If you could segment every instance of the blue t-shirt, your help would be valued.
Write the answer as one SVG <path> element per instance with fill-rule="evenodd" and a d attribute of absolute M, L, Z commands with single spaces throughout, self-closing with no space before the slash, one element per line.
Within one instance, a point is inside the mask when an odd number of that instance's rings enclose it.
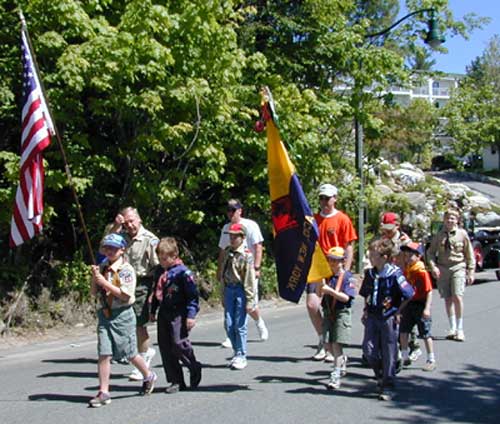
<path fill-rule="evenodd" d="M 365 271 L 364 279 L 359 294 L 366 298 L 368 312 L 379 316 L 385 319 L 395 314 L 402 302 L 413 297 L 414 293 L 413 287 L 409 284 L 400 268 L 393 264 L 387 263 L 379 273 L 374 267 Z"/>
<path fill-rule="evenodd" d="M 346 308 L 350 308 L 354 299 L 356 295 L 356 279 L 350 271 L 345 271 L 342 281 L 341 286 L 339 291 L 349 296 L 349 300 L 345 303 L 337 300 L 335 304 L 335 309 L 340 310 Z M 333 301 L 333 297 L 325 293 L 322 300 L 322 304 L 323 308 L 327 308 L 331 305 Z M 338 281 L 339 275 L 337 275 L 332 277 L 327 281 L 327 285 L 335 289 Z"/>

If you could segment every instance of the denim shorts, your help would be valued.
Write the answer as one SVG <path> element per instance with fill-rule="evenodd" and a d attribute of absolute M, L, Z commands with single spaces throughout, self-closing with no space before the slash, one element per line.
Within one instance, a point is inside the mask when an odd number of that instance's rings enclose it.
<path fill-rule="evenodd" d="M 432 318 L 427 319 L 422 317 L 423 310 L 425 309 L 425 304 L 421 302 L 413 301 L 407 304 L 402 313 L 402 317 L 400 325 L 400 333 L 410 333 L 416 324 L 419 332 L 419 336 L 424 339 L 431 337 L 431 332 Z"/>
<path fill-rule="evenodd" d="M 98 324 L 97 328 L 98 342 L 98 356 L 111 356 L 116 359 L 128 358 L 132 358 L 138 354 L 136 334 L 136 318 L 133 310 L 131 306 L 123 308 L 111 309 L 111 318 L 106 318 L 101 310 L 98 311 Z"/>

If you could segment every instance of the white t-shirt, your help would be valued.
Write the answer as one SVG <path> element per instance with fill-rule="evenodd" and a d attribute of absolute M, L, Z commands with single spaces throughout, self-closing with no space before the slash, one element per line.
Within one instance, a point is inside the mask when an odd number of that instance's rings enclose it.
<path fill-rule="evenodd" d="M 252 253 L 255 258 L 255 245 L 263 242 L 263 237 L 259 225 L 255 221 L 248 219 L 244 218 L 240 218 L 240 223 L 244 226 L 247 233 L 243 243 Z M 229 229 L 231 222 L 228 222 L 223 226 L 220 237 L 219 243 L 218 245 L 220 249 L 225 249 L 230 244 L 229 238 L 229 234 L 225 234 Z"/>

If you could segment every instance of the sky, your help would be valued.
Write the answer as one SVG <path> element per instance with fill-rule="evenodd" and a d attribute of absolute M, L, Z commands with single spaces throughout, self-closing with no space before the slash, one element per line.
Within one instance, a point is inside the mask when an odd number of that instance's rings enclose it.
<path fill-rule="evenodd" d="M 453 38 L 447 37 L 445 45 L 448 50 L 448 54 L 441 54 L 436 51 L 433 55 L 433 59 L 437 61 L 434 69 L 442 72 L 451 73 L 465 74 L 467 66 L 477 57 L 481 55 L 486 48 L 489 40 L 496 34 L 500 34 L 500 0 L 449 0 L 449 6 L 452 11 L 455 20 L 461 19 L 463 15 L 473 12 L 478 15 L 484 17 L 490 17 L 492 20 L 481 29 L 474 30 L 470 36 L 468 41 L 459 36 Z"/>

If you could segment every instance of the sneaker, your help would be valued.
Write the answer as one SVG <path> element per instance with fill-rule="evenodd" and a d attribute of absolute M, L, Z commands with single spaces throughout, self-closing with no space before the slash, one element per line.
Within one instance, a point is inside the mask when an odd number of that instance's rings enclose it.
<path fill-rule="evenodd" d="M 422 370 L 427 372 L 431 372 L 435 370 L 437 366 L 435 361 L 427 361 Z"/>
<path fill-rule="evenodd" d="M 409 359 L 413 362 L 417 361 L 417 360 L 422 354 L 422 350 L 419 348 L 415 348 L 417 349 L 412 350 L 409 355 Z"/>
<path fill-rule="evenodd" d="M 256 321 L 256 325 L 259 335 L 261 341 L 265 341 L 268 340 L 269 337 L 269 333 L 264 321 L 261 317 L 259 320 L 260 321 Z"/>
<path fill-rule="evenodd" d="M 242 370 L 247 367 L 247 361 L 245 357 L 241 356 L 236 356 L 236 357 L 233 362 L 231 368 L 237 370 Z"/>
<path fill-rule="evenodd" d="M 109 393 L 99 391 L 97 395 L 88 402 L 89 407 L 97 408 L 111 403 L 111 398 Z"/>
<path fill-rule="evenodd" d="M 135 367 L 134 366 L 133 370 L 129 376 L 128 375 L 129 380 L 134 381 L 140 381 L 144 378 L 141 372 Z"/>
<path fill-rule="evenodd" d="M 398 357 L 396 362 L 396 366 L 395 373 L 398 374 L 400 373 L 403 367 L 403 359 L 400 357 Z"/>
<path fill-rule="evenodd" d="M 197 362 L 195 367 L 192 370 L 190 376 L 190 387 L 192 390 L 196 389 L 201 381 L 202 375 L 202 368 L 201 363 Z"/>
<path fill-rule="evenodd" d="M 152 372 L 151 373 L 147 379 L 146 377 L 143 381 L 141 392 L 142 395 L 148 395 L 152 393 L 154 389 L 155 383 L 157 379 L 157 377 L 156 373 Z"/>
<path fill-rule="evenodd" d="M 327 389 L 330 390 L 336 390 L 340 388 L 341 384 L 341 380 L 340 375 L 339 375 L 334 372 L 332 372 L 330 378 L 330 380 L 327 385 Z"/>
<path fill-rule="evenodd" d="M 384 388 L 379 392 L 378 398 L 379 400 L 384 401 L 389 401 L 393 399 L 394 397 L 394 392 L 392 389 Z"/>
<path fill-rule="evenodd" d="M 403 358 L 402 365 L 405 367 L 410 366 L 412 363 L 412 358 L 411 360 L 408 356 L 408 358 L 404 359 Z"/>
<path fill-rule="evenodd" d="M 174 394 L 179 392 L 180 390 L 181 392 L 181 387 L 179 384 L 175 383 L 171 383 L 170 385 L 166 387 L 165 392 L 165 393 L 170 394 Z"/>
<path fill-rule="evenodd" d="M 221 343 L 221 347 L 226 348 L 232 348 L 232 344 L 230 339 L 228 337 Z"/>
<path fill-rule="evenodd" d="M 318 345 L 318 348 L 316 353 L 312 358 L 313 360 L 318 361 L 322 361 L 324 360 L 326 356 L 326 352 L 323 346 L 323 342 Z"/>
<path fill-rule="evenodd" d="M 347 373 L 347 369 L 348 359 L 347 355 L 343 355 L 341 359 L 341 367 L 340 365 L 341 371 L 341 377 L 344 377 Z"/>
<path fill-rule="evenodd" d="M 455 341 L 463 342 L 465 341 L 465 337 L 464 332 L 463 330 L 458 330 L 454 338 Z"/>
<path fill-rule="evenodd" d="M 455 330 L 451 330 L 451 328 L 448 332 L 447 336 L 446 334 L 446 339 L 449 340 L 455 340 L 456 334 L 457 336 L 457 331 Z"/>
<path fill-rule="evenodd" d="M 336 360 L 335 359 L 332 353 L 330 352 L 326 352 L 326 354 L 324 360 L 324 361 L 328 363 L 332 363 Z"/>

